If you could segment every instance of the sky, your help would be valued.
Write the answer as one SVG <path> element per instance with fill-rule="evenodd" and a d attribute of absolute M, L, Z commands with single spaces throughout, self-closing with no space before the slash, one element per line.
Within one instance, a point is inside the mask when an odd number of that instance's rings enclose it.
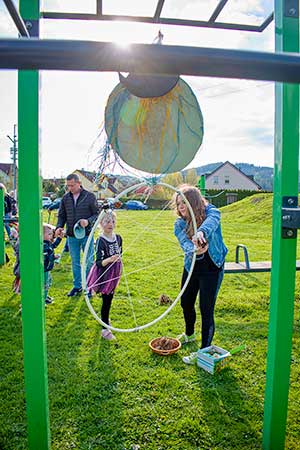
<path fill-rule="evenodd" d="M 194 167 L 227 160 L 233 163 L 244 162 L 261 166 L 273 167 L 274 155 L 274 83 L 254 81 L 201 77 L 184 77 L 197 97 L 204 119 L 204 137 L 202 145 L 194 159 L 187 167 Z M 40 91 L 41 169 L 43 177 L 64 177 L 76 169 L 96 170 L 97 145 L 91 146 L 99 133 L 103 120 L 104 110 L 109 94 L 118 83 L 118 73 L 92 73 L 57 71 L 41 71 L 41 87 Z M 121 44 L 140 43 L 152 43 L 160 29 L 164 36 L 162 44 L 265 51 L 274 52 L 274 22 L 262 33 L 194 28 L 119 22 L 92 22 L 53 20 L 41 20 L 41 38 L 111 41 Z M 13 136 L 13 127 L 17 120 L 17 71 L 0 71 L 0 162 L 10 162 L 10 151 L 11 143 L 7 136 Z M 259 24 L 273 11 L 273 0 L 229 0 L 218 20 L 238 23 Z M 166 0 L 161 16 L 203 20 L 208 20 L 219 0 Z M 104 14 L 153 15 L 157 1 L 119 0 L 103 0 Z M 74 12 L 94 12 L 95 0 L 45 0 L 41 5 L 41 11 Z M 5 8 L 4 4 L 0 2 L 0 38 L 17 38 L 16 29 Z"/>

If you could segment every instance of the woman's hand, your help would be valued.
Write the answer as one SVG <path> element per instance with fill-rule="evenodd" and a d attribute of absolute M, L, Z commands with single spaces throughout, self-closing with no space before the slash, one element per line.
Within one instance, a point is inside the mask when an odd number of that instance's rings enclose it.
<path fill-rule="evenodd" d="M 207 242 L 202 231 L 199 231 L 193 236 L 192 241 L 193 243 L 197 248 L 204 247 L 207 245 Z"/>
<path fill-rule="evenodd" d="M 199 247 L 196 247 L 196 255 L 201 255 L 205 253 L 206 251 L 207 253 L 208 247 L 208 243 L 205 244 Z"/>

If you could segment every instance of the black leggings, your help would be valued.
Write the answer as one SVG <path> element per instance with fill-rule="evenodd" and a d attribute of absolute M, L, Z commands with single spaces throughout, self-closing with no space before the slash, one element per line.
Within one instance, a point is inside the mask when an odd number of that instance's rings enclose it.
<path fill-rule="evenodd" d="M 101 319 L 104 323 L 109 325 L 109 314 L 112 302 L 113 296 L 115 294 L 111 293 L 113 294 L 101 294 L 102 298 L 101 318 Z"/>
<path fill-rule="evenodd" d="M 202 322 L 202 326 L 201 330 L 202 334 L 202 341 L 201 348 L 211 345 L 215 329 L 214 316 L 214 309 L 217 296 L 223 277 L 224 272 L 222 267 L 220 270 L 205 272 L 201 270 L 199 262 L 196 261 L 194 269 L 188 285 L 181 298 L 181 304 L 183 311 L 186 327 L 185 332 L 187 336 L 191 336 L 194 332 L 196 319 L 195 302 L 199 291 L 200 309 Z M 183 286 L 189 273 L 184 269 L 182 277 L 182 286 Z"/>

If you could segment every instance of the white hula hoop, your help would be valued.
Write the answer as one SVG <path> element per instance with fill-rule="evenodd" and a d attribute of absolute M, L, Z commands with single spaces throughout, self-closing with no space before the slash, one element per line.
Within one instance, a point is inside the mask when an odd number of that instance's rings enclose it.
<path fill-rule="evenodd" d="M 93 316 L 103 327 L 116 332 L 133 332 L 145 329 L 155 324 L 162 319 L 175 307 L 185 290 L 190 280 L 193 270 L 196 258 L 196 251 L 193 254 L 191 265 L 187 278 L 179 293 L 173 303 L 159 316 L 157 318 L 146 324 L 127 329 L 117 328 L 103 322 L 94 309 L 89 299 L 86 281 L 86 263 L 88 251 L 90 245 L 96 229 L 106 210 L 102 210 L 99 215 L 89 235 L 84 251 L 81 271 L 83 291 L 85 296 L 85 300 L 90 311 Z M 162 182 L 158 182 L 155 184 L 168 188 L 181 195 L 185 202 L 191 216 L 194 234 L 197 234 L 197 227 L 194 213 L 190 204 L 182 192 L 174 187 Z M 115 202 L 125 195 L 143 186 L 150 185 L 145 181 L 129 187 L 115 197 Z"/>

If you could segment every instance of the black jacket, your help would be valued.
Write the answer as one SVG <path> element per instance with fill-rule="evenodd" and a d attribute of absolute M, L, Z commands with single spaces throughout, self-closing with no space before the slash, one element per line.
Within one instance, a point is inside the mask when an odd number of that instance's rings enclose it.
<path fill-rule="evenodd" d="M 5 194 L 4 199 L 4 213 L 7 214 L 12 213 L 13 199 L 7 194 Z"/>
<path fill-rule="evenodd" d="M 89 234 L 94 223 L 97 218 L 99 211 L 99 209 L 95 195 L 82 188 L 75 207 L 73 196 L 73 194 L 69 192 L 64 195 L 61 202 L 58 214 L 57 228 L 63 228 L 66 223 L 67 230 L 67 236 L 74 236 L 73 229 L 74 226 L 78 220 L 83 219 L 88 220 L 89 224 L 85 229 L 86 236 Z"/>
<path fill-rule="evenodd" d="M 44 272 L 47 272 L 52 270 L 54 266 L 55 259 L 55 255 L 54 250 L 60 243 L 62 239 L 58 237 L 54 242 L 52 242 L 44 240 L 43 242 L 43 246 L 44 266 Z"/>

